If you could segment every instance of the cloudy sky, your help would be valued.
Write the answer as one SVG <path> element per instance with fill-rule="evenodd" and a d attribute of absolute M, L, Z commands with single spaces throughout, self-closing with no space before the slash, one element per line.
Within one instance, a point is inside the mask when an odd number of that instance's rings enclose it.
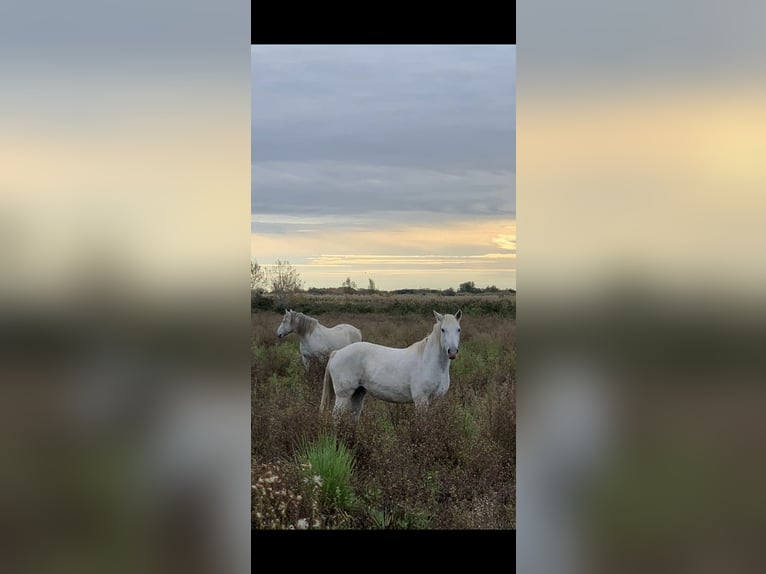
<path fill-rule="evenodd" d="M 446 288 L 467 281 L 516 288 L 516 235 L 515 212 L 516 46 L 251 46 L 252 100 L 251 254 L 266 266 L 278 259 L 290 260 L 308 286 L 338 286 L 348 277 L 364 288 L 371 277 L 382 290 L 412 287 Z"/>

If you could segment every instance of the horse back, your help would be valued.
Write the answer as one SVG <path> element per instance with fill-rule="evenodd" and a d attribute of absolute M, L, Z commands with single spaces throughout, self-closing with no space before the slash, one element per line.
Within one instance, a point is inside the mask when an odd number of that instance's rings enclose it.
<path fill-rule="evenodd" d="M 335 352 L 334 363 L 345 371 L 359 376 L 363 376 L 379 370 L 396 370 L 404 365 L 411 354 L 409 349 L 392 348 L 363 341 L 350 344 Z"/>

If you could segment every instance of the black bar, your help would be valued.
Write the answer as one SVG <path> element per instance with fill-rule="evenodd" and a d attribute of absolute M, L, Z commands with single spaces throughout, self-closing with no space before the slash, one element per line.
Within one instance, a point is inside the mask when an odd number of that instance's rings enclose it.
<path fill-rule="evenodd" d="M 283 3 L 283 11 L 278 11 L 274 3 L 251 3 L 251 44 L 516 44 L 516 2 L 497 3 L 498 8 L 492 9 L 485 5 L 472 11 L 466 10 L 464 5 L 447 9 L 448 3 L 428 9 L 409 4 L 407 10 L 397 10 L 390 4 L 366 4 L 355 10 L 349 8 L 333 11 L 325 4 L 309 6 Z"/>

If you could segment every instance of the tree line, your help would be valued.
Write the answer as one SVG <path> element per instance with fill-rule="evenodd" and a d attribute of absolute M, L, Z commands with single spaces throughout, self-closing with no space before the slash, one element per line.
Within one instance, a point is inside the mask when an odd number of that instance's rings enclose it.
<path fill-rule="evenodd" d="M 301 279 L 297 270 L 287 261 L 277 260 L 273 266 L 263 266 L 255 260 L 251 260 L 251 290 L 259 294 L 269 291 L 277 296 L 279 300 L 286 299 L 289 295 L 302 291 L 304 283 Z M 450 296 L 459 293 L 467 293 L 471 294 L 508 292 L 515 293 L 513 289 L 502 290 L 491 284 L 483 288 L 476 287 L 475 281 L 468 281 L 460 284 L 457 291 L 450 287 L 444 290 L 428 289 L 402 289 L 390 291 L 395 294 L 438 294 Z M 307 291 L 312 294 L 373 294 L 379 292 L 374 280 L 369 278 L 367 289 L 358 287 L 356 282 L 349 277 L 337 288 L 319 288 L 311 287 Z"/>

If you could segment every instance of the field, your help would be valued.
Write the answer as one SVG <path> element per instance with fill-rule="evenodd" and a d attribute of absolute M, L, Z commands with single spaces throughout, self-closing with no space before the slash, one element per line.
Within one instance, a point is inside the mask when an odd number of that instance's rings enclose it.
<path fill-rule="evenodd" d="M 282 316 L 274 310 L 252 313 L 251 374 L 252 398 L 252 528 L 257 529 L 478 529 L 515 528 L 515 299 L 507 296 L 447 297 L 397 296 L 393 297 L 313 297 L 305 294 L 301 302 L 290 306 L 316 317 L 326 327 L 349 322 L 362 330 L 364 340 L 394 347 L 404 347 L 425 337 L 434 323 L 431 308 L 443 313 L 455 313 L 459 305 L 463 312 L 460 352 L 450 369 L 451 384 L 448 393 L 420 413 L 410 404 L 398 405 L 367 398 L 358 429 L 346 423 L 334 429 L 329 411 L 319 414 L 323 365 L 316 364 L 304 375 L 295 333 L 280 341 L 274 334 Z"/>

